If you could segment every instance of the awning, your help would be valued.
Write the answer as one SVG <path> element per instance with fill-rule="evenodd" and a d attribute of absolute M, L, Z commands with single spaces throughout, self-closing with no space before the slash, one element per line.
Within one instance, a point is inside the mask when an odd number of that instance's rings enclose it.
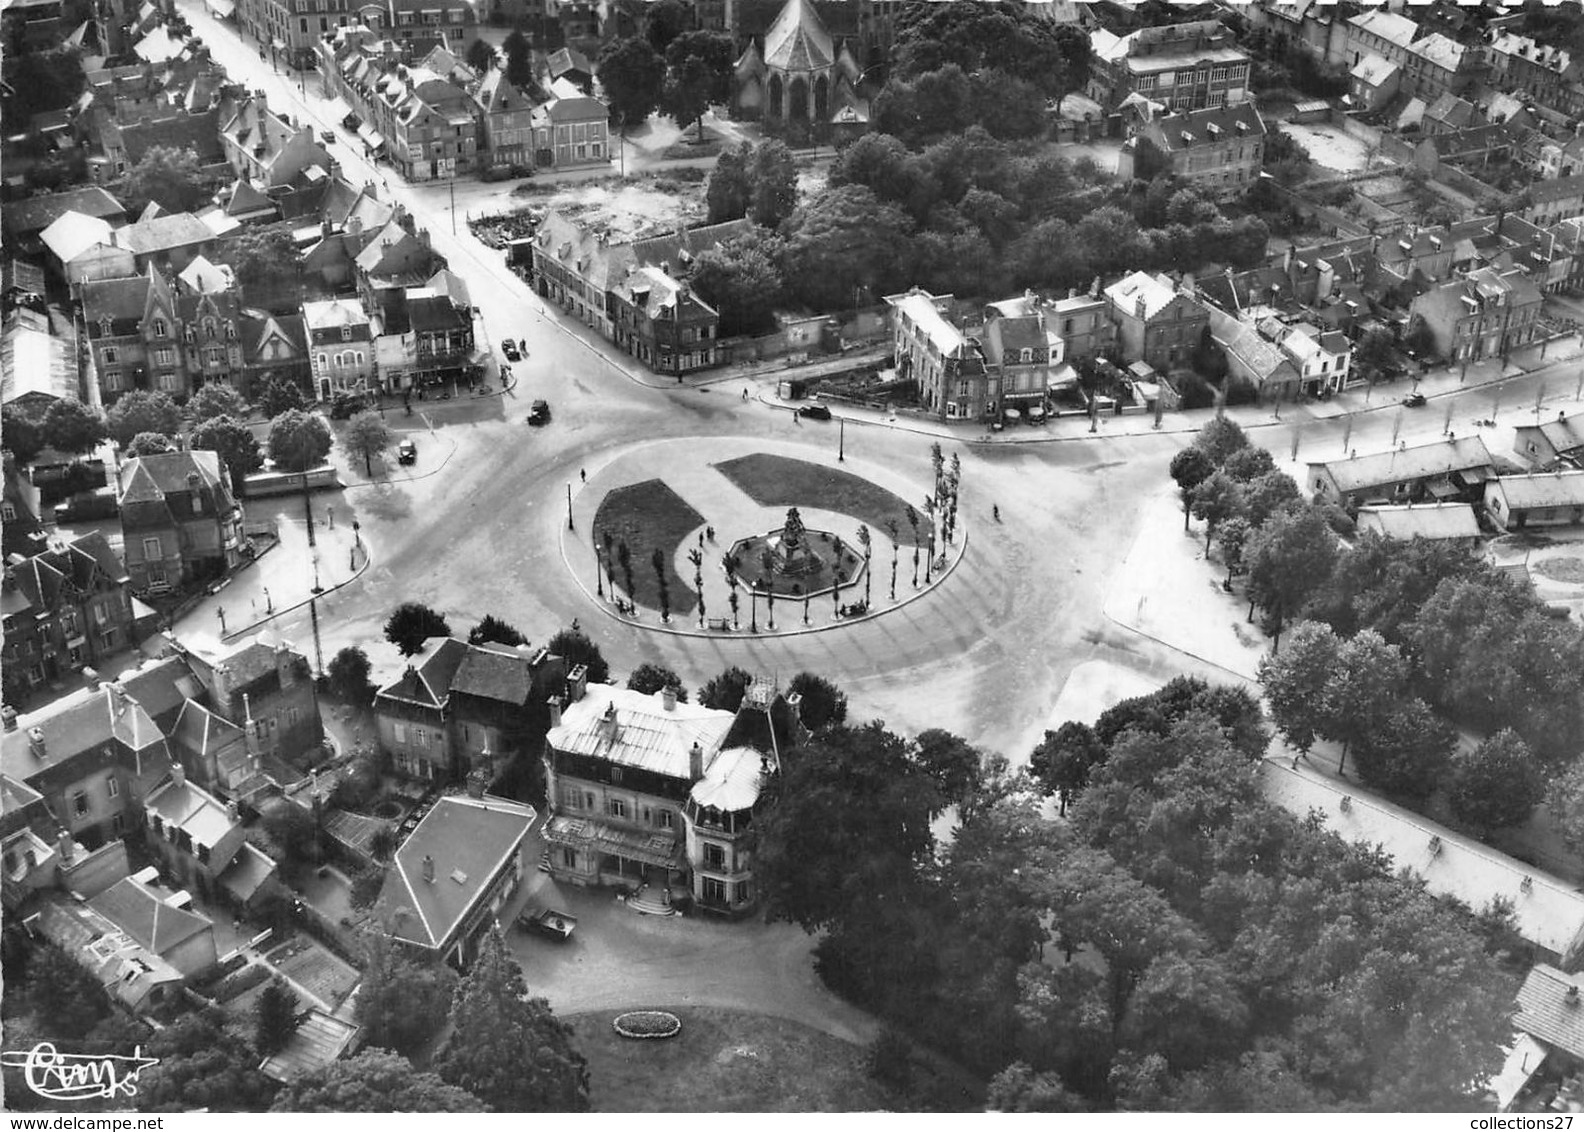
<path fill-rule="evenodd" d="M 1426 486 L 1429 493 L 1437 499 L 1446 499 L 1455 497 L 1460 493 L 1458 488 L 1445 479 L 1438 479 L 1429 482 Z"/>
<path fill-rule="evenodd" d="M 206 5 L 218 18 L 225 19 L 234 15 L 235 7 L 232 0 L 206 0 Z"/>
<path fill-rule="evenodd" d="M 365 144 L 373 148 L 378 148 L 384 145 L 384 138 L 368 124 L 358 126 L 357 133 L 359 137 Z"/>

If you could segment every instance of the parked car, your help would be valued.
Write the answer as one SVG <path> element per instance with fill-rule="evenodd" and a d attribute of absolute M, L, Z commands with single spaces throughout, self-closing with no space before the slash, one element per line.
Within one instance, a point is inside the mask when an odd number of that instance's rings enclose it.
<path fill-rule="evenodd" d="M 333 130 L 327 129 L 319 131 L 318 137 L 321 143 L 326 145 L 333 144 L 336 140 L 336 136 Z"/>
<path fill-rule="evenodd" d="M 415 443 L 409 439 L 404 439 L 399 444 L 397 448 L 398 463 L 406 465 L 415 464 L 417 452 Z"/>
<path fill-rule="evenodd" d="M 822 404 L 815 403 L 801 406 L 797 409 L 797 415 L 806 418 L 825 421 L 832 419 L 831 410 Z"/>
<path fill-rule="evenodd" d="M 577 917 L 569 913 L 551 908 L 535 909 L 531 905 L 522 912 L 517 922 L 523 929 L 537 932 L 562 942 L 569 940 L 574 932 L 577 922 Z"/>
<path fill-rule="evenodd" d="M 527 421 L 530 425 L 539 426 L 549 423 L 551 416 L 551 411 L 547 401 L 541 399 L 533 401 Z"/>
<path fill-rule="evenodd" d="M 1402 403 L 1405 407 L 1414 408 L 1422 407 L 1427 404 L 1427 399 L 1422 393 L 1414 392 L 1403 398 Z"/>
<path fill-rule="evenodd" d="M 512 339 L 508 338 L 502 341 L 501 346 L 501 351 L 504 357 L 510 362 L 517 362 L 521 360 L 521 354 L 516 343 Z"/>

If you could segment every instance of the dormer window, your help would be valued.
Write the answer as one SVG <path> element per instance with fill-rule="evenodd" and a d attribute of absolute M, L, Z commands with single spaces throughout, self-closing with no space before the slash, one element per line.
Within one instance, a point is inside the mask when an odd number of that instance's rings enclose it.
<path fill-rule="evenodd" d="M 341 340 L 345 342 L 352 340 L 352 328 L 349 326 L 343 326 L 341 329 Z"/>
<path fill-rule="evenodd" d="M 112 335 L 113 329 L 113 321 L 108 315 L 101 319 L 99 324 L 101 335 L 107 337 Z"/>
<path fill-rule="evenodd" d="M 166 321 L 160 318 L 157 318 L 152 321 L 152 331 L 155 338 L 163 338 L 167 336 L 168 328 Z"/>

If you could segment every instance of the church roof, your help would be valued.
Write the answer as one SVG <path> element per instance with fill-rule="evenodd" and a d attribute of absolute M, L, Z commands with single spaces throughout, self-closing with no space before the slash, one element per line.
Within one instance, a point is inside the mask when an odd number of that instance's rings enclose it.
<path fill-rule="evenodd" d="M 768 67 L 793 72 L 815 70 L 833 65 L 835 54 L 831 36 L 809 0 L 789 0 L 765 35 L 764 61 Z"/>

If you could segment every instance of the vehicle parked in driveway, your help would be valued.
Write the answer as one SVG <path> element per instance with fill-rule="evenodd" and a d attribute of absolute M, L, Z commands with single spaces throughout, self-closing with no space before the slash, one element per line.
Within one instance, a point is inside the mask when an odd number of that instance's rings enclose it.
<path fill-rule="evenodd" d="M 561 942 L 565 942 L 571 938 L 577 923 L 577 917 L 569 913 L 549 908 L 536 909 L 530 906 L 518 917 L 518 925 L 524 929 L 542 934 Z"/>
<path fill-rule="evenodd" d="M 501 351 L 504 357 L 510 362 L 517 362 L 521 360 L 521 354 L 516 343 L 512 339 L 508 338 L 502 341 L 501 346 Z"/>
<path fill-rule="evenodd" d="M 530 425 L 541 426 L 549 423 L 551 416 L 550 408 L 547 401 L 541 399 L 533 401 L 527 420 Z"/>
<path fill-rule="evenodd" d="M 403 439 L 397 447 L 398 463 L 405 465 L 415 464 L 417 452 L 415 443 L 409 439 Z"/>
<path fill-rule="evenodd" d="M 832 419 L 832 414 L 828 407 L 822 404 L 815 403 L 800 406 L 797 411 L 797 416 L 818 420 L 827 421 Z"/>

